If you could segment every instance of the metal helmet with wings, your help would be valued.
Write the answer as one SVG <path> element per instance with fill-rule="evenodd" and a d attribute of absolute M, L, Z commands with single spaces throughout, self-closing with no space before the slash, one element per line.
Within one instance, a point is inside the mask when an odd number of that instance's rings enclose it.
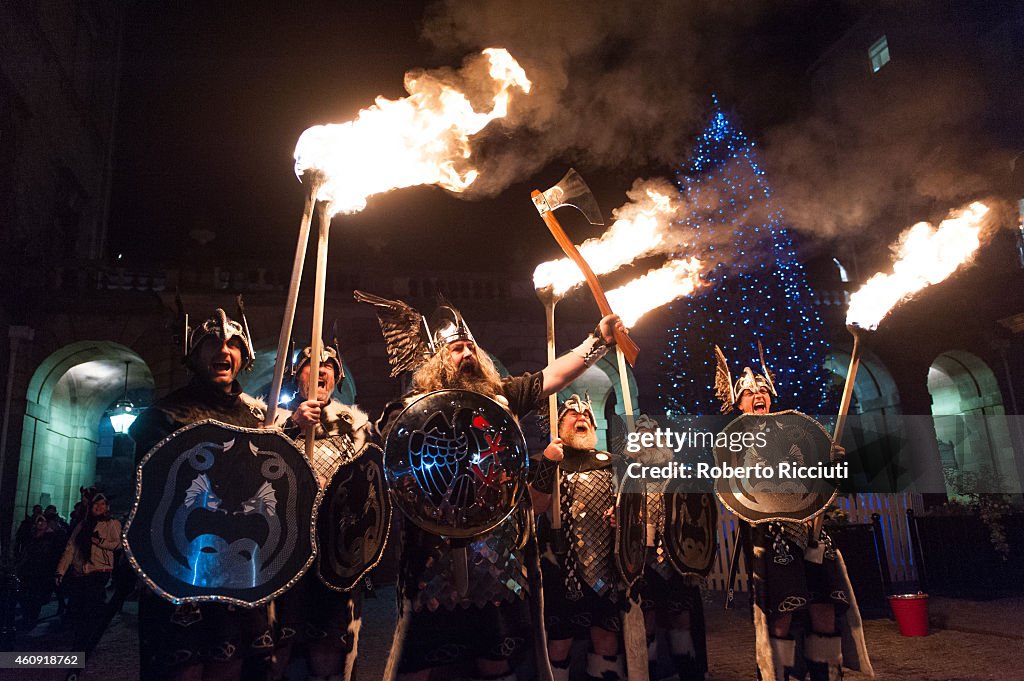
<path fill-rule="evenodd" d="M 222 308 L 217 308 L 210 317 L 204 320 L 197 326 L 190 325 L 190 319 L 184 308 L 180 294 L 176 294 L 175 301 L 177 309 L 177 323 L 182 324 L 183 362 L 188 366 L 192 365 L 199 347 L 209 337 L 225 342 L 236 338 L 241 344 L 242 358 L 242 370 L 252 371 L 255 360 L 255 353 L 245 313 L 245 306 L 241 295 L 236 296 L 236 319 L 230 318 Z"/>
<path fill-rule="evenodd" d="M 744 390 L 758 391 L 762 385 L 766 386 L 773 397 L 777 396 L 774 380 L 774 374 L 768 369 L 762 344 L 759 340 L 757 344 L 762 374 L 755 374 L 750 367 L 744 367 L 743 374 L 733 383 L 724 353 L 718 345 L 714 346 L 716 361 L 715 386 L 716 397 L 722 402 L 721 413 L 727 413 L 733 410 Z"/>
<path fill-rule="evenodd" d="M 440 349 L 451 343 L 461 340 L 476 342 L 460 311 L 446 301 L 442 301 L 429 318 L 401 300 L 392 300 L 357 290 L 353 294 L 356 301 L 374 305 L 386 345 L 391 371 L 389 375 L 393 378 L 407 371 L 414 371 Z"/>

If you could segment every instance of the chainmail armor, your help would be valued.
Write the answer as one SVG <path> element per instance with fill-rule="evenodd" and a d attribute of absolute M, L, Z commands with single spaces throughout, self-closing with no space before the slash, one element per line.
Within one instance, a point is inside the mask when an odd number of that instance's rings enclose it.
<path fill-rule="evenodd" d="M 569 552 L 566 559 L 567 588 L 570 592 L 579 590 L 584 583 L 600 596 L 610 595 L 618 580 L 614 557 L 614 532 L 607 514 L 612 507 L 615 496 L 613 473 L 611 468 L 578 472 L 566 472 L 562 474 L 561 496 L 563 520 L 568 525 L 566 532 L 569 539 Z"/>
<path fill-rule="evenodd" d="M 664 488 L 664 484 L 648 484 L 646 493 L 647 509 L 647 528 L 648 564 L 658 575 L 667 580 L 676 572 L 667 556 L 664 543 L 664 530 L 666 519 L 666 513 L 663 493 L 660 488 Z"/>
<path fill-rule="evenodd" d="M 352 436 L 347 435 L 333 435 L 315 440 L 314 448 L 313 467 L 317 477 L 321 482 L 321 486 L 331 479 L 336 470 L 341 466 L 349 463 L 356 458 L 357 454 Z"/>

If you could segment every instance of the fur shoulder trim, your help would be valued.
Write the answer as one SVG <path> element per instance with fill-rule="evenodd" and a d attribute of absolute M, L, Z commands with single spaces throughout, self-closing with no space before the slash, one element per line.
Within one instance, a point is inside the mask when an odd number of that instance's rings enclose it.
<path fill-rule="evenodd" d="M 352 435 L 354 447 L 359 452 L 367 442 L 370 434 L 369 416 L 355 405 L 345 405 L 333 400 L 324 408 L 328 422 L 344 418 L 351 426 L 353 431 Z"/>
<path fill-rule="evenodd" d="M 369 421 L 368 415 L 355 405 L 345 405 L 333 400 L 325 407 L 324 411 L 331 417 L 341 417 L 346 414 L 346 420 L 350 422 L 354 430 L 358 431 L 364 428 L 368 425 Z"/>
<path fill-rule="evenodd" d="M 293 412 L 292 411 L 279 406 L 275 412 L 274 425 L 278 427 L 283 428 L 288 419 L 290 418 Z"/>
<path fill-rule="evenodd" d="M 242 401 L 254 412 L 258 411 L 261 419 L 264 417 L 267 411 L 267 404 L 264 398 L 260 397 L 256 397 L 243 392 L 239 396 Z"/>

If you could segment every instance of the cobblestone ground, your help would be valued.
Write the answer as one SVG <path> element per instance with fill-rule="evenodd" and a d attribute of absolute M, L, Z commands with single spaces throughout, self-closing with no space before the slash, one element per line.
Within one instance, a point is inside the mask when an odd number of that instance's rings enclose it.
<path fill-rule="evenodd" d="M 1013 639 L 1000 631 L 1001 625 L 1011 625 L 1009 620 L 992 617 L 990 612 L 998 608 L 998 602 L 990 604 L 968 602 L 975 615 L 989 614 L 987 621 L 974 622 L 972 618 L 949 618 L 948 625 L 958 627 L 976 625 L 976 631 L 988 633 L 970 633 L 954 630 L 935 630 L 927 637 L 902 637 L 894 621 L 886 618 L 865 621 L 865 635 L 872 664 L 878 681 L 941 681 L 1024 680 L 1024 627 L 1012 623 Z M 749 681 L 754 679 L 753 630 L 746 617 L 737 612 L 728 612 L 713 606 L 708 610 L 710 677 L 715 681 Z M 847 671 L 844 677 L 847 681 L 860 681 L 870 678 L 866 674 Z"/>
<path fill-rule="evenodd" d="M 932 626 L 943 626 L 927 637 L 907 638 L 900 636 L 895 622 L 887 619 L 868 620 L 864 625 L 869 649 L 878 681 L 971 681 L 996 680 L 1024 681 L 1024 618 L 1024 598 L 984 602 L 932 599 Z M 750 681 L 754 680 L 753 635 L 748 618 L 740 611 L 725 612 L 718 603 L 710 603 L 707 610 L 712 681 Z M 138 676 L 136 603 L 128 601 L 103 638 L 82 678 L 88 681 L 135 681 Z M 377 598 L 366 600 L 360 648 L 360 681 L 380 680 L 390 645 L 394 614 L 392 589 L 380 589 Z M 68 633 L 56 631 L 56 619 L 50 616 L 32 632 L 19 632 L 17 649 L 27 651 L 67 651 Z M 53 670 L 0 670 L 0 679 L 15 681 L 62 681 L 66 672 Z M 848 671 L 847 681 L 861 681 L 869 677 Z M 52 603 L 43 614 L 53 614 Z"/>

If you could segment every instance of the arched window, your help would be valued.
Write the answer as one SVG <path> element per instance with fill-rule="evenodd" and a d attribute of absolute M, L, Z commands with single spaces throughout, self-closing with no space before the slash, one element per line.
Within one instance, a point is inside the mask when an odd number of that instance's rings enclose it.
<path fill-rule="evenodd" d="M 932 413 L 936 435 L 944 468 L 950 473 L 967 473 L 985 485 L 988 492 L 1020 493 L 1021 487 L 1002 400 L 1002 395 L 993 372 L 983 360 L 974 354 L 960 350 L 952 350 L 939 355 L 931 365 L 928 376 L 928 389 L 932 399 Z"/>
<path fill-rule="evenodd" d="M 901 417 L 900 396 L 895 382 L 883 362 L 869 350 L 863 350 L 855 380 L 848 421 L 843 439 L 846 447 L 855 449 L 856 455 L 848 458 L 853 487 L 881 492 L 896 491 L 909 481 L 905 479 L 910 474 L 899 460 L 901 450 L 899 441 L 904 429 Z M 837 390 L 843 389 L 849 370 L 850 354 L 849 350 L 835 349 L 826 358 L 825 367 L 832 375 Z"/>

